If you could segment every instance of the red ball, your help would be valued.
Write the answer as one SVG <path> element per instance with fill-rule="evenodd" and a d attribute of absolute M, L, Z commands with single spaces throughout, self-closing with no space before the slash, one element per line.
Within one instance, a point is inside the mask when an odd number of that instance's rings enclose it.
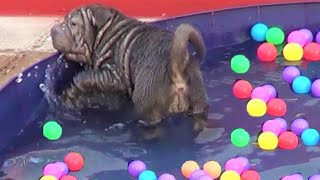
<path fill-rule="evenodd" d="M 267 104 L 267 113 L 272 116 L 284 116 L 286 113 L 287 106 L 284 100 L 283 99 L 275 98 L 273 99 L 271 99 Z"/>
<path fill-rule="evenodd" d="M 258 48 L 257 50 L 257 54 L 259 59 L 264 62 L 268 62 L 273 61 L 276 59 L 277 55 L 277 51 L 276 47 L 272 44 L 266 42 L 266 43 L 261 44 Z"/>
<path fill-rule="evenodd" d="M 320 44 L 314 43 L 316 42 L 312 42 L 308 44 L 304 47 L 304 57 L 306 60 L 315 61 L 319 61 L 320 59 Z"/>
<path fill-rule="evenodd" d="M 236 82 L 235 83 L 233 87 L 233 93 L 236 98 L 242 99 L 246 99 L 251 97 L 251 93 L 253 89 L 253 86 L 250 84 L 251 83 L 245 80 L 239 80 Z"/>
<path fill-rule="evenodd" d="M 64 160 L 68 167 L 70 171 L 75 172 L 79 171 L 83 168 L 84 164 L 84 160 L 82 156 L 78 153 L 74 152 L 72 152 L 68 153 L 65 157 Z"/>
<path fill-rule="evenodd" d="M 70 175 L 66 175 L 62 176 L 59 180 L 76 180 L 78 179 L 74 176 Z"/>
<path fill-rule="evenodd" d="M 278 138 L 279 140 L 278 147 L 282 149 L 290 150 L 295 149 L 298 145 L 299 141 L 297 135 L 294 133 L 290 131 L 286 131 L 282 133 L 281 133 Z"/>
<path fill-rule="evenodd" d="M 246 170 L 248 171 L 244 171 L 241 175 L 241 180 L 260 180 L 260 175 L 258 174 L 259 173 L 253 170 Z"/>

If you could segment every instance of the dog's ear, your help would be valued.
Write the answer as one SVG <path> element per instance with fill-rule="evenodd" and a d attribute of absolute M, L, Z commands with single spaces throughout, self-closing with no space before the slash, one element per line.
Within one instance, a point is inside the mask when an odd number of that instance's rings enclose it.
<path fill-rule="evenodd" d="M 112 8 L 106 7 L 99 4 L 94 4 L 96 5 L 92 5 L 88 6 L 88 9 L 90 9 L 93 17 L 94 19 L 94 24 L 98 29 L 105 25 L 108 21 L 114 18 L 114 17 L 118 12 L 118 11 Z"/>

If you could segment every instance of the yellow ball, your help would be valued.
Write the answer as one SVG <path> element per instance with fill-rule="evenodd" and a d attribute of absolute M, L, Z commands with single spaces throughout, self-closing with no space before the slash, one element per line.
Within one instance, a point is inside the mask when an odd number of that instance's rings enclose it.
<path fill-rule="evenodd" d="M 215 179 L 219 177 L 221 173 L 221 167 L 218 162 L 214 161 L 209 161 L 203 165 L 203 170 L 211 177 Z"/>
<path fill-rule="evenodd" d="M 261 149 L 266 150 L 273 150 L 277 148 L 278 144 L 278 138 L 274 133 L 267 131 L 262 133 L 261 133 L 258 138 L 258 144 Z"/>
<path fill-rule="evenodd" d="M 40 178 L 42 179 L 39 180 L 59 180 L 55 177 L 50 175 L 46 175 Z"/>
<path fill-rule="evenodd" d="M 288 61 L 300 61 L 302 59 L 303 55 L 303 49 L 299 44 L 295 43 L 290 43 L 286 44 L 283 50 L 283 54 L 285 59 Z"/>
<path fill-rule="evenodd" d="M 237 172 L 232 170 L 228 170 L 228 171 L 223 172 L 220 178 L 220 180 L 241 180 L 240 176 Z"/>
<path fill-rule="evenodd" d="M 253 117 L 260 117 L 266 114 L 267 109 L 267 105 L 266 104 L 263 100 L 255 98 L 253 99 L 252 99 L 247 103 L 247 107 L 246 108 L 249 115 Z"/>

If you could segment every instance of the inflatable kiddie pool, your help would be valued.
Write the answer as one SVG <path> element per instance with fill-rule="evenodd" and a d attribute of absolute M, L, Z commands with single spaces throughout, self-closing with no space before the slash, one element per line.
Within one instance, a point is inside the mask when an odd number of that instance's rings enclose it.
<path fill-rule="evenodd" d="M 51 110 L 43 94 L 49 87 L 45 87 L 46 71 L 59 62 L 59 54 L 54 54 L 27 69 L 20 75 L 1 88 L 0 96 L 0 160 L 1 164 L 0 173 L 0 179 L 30 180 L 41 178 L 43 168 L 46 164 L 57 161 L 62 161 L 68 152 L 73 151 L 80 153 L 84 158 L 84 167 L 78 172 L 70 172 L 80 180 L 91 179 L 116 179 L 121 180 L 132 179 L 127 170 L 128 161 L 141 160 L 145 162 L 148 169 L 154 172 L 159 176 L 163 173 L 170 173 L 178 179 L 183 179 L 180 169 L 183 163 L 189 160 L 196 161 L 200 166 L 209 161 L 217 161 L 223 168 L 227 161 L 238 156 L 247 158 L 250 164 L 249 168 L 259 173 L 263 180 L 273 180 L 299 172 L 305 179 L 320 172 L 319 145 L 309 146 L 305 145 L 299 136 L 299 146 L 292 150 L 277 149 L 269 151 L 262 150 L 256 142 L 264 122 L 276 116 L 265 115 L 259 118 L 250 116 L 246 110 L 247 102 L 251 99 L 241 100 L 234 97 L 232 90 L 235 81 L 239 79 L 247 80 L 255 87 L 269 83 L 277 89 L 277 97 L 286 101 L 287 111 L 283 117 L 286 121 L 290 131 L 290 123 L 297 118 L 306 118 L 310 128 L 319 129 L 320 125 L 318 118 L 319 100 L 307 94 L 296 94 L 292 92 L 290 85 L 282 79 L 282 71 L 285 66 L 291 65 L 299 67 L 302 74 L 312 80 L 319 78 L 319 62 L 312 62 L 305 60 L 294 62 L 287 62 L 280 54 L 276 61 L 265 63 L 259 61 L 256 54 L 257 48 L 261 43 L 255 42 L 250 35 L 250 28 L 259 21 L 269 26 L 281 27 L 287 35 L 294 30 L 306 28 L 312 31 L 314 36 L 319 30 L 320 24 L 319 8 L 320 4 L 315 2 L 248 7 L 201 13 L 173 18 L 152 22 L 156 26 L 173 31 L 179 24 L 187 22 L 192 24 L 200 30 L 204 37 L 207 48 L 207 58 L 200 63 L 208 94 L 210 105 L 209 121 L 212 127 L 206 129 L 195 137 L 190 133 L 191 127 L 189 121 L 185 121 L 185 117 L 170 118 L 166 126 L 166 137 L 159 141 L 149 142 L 136 141 L 132 136 L 129 125 L 120 123 L 131 120 L 130 110 L 112 113 L 90 113 L 86 116 L 87 122 L 96 121 L 88 124 L 76 123 L 70 125 L 63 123 L 71 117 L 65 112 Z M 46 120 L 57 120 L 63 126 L 63 135 L 58 141 L 49 141 L 42 136 L 42 126 Z M 237 74 L 230 69 L 230 61 L 232 57 L 239 54 L 245 55 L 251 61 L 251 66 L 248 72 L 243 74 Z M 250 143 L 244 147 L 237 147 L 230 142 L 230 134 L 237 128 L 244 128 L 250 134 Z M 55 80 L 60 79 L 62 84 L 64 79 L 70 79 L 73 68 L 72 64 L 63 64 L 64 70 L 55 73 Z M 281 47 L 277 52 L 281 54 Z"/>

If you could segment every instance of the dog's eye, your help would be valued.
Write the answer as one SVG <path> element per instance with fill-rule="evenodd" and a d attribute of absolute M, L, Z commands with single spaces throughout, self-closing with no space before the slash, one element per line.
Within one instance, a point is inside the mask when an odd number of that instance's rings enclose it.
<path fill-rule="evenodd" d="M 71 22 L 71 26 L 76 26 L 76 23 L 75 22 Z"/>

